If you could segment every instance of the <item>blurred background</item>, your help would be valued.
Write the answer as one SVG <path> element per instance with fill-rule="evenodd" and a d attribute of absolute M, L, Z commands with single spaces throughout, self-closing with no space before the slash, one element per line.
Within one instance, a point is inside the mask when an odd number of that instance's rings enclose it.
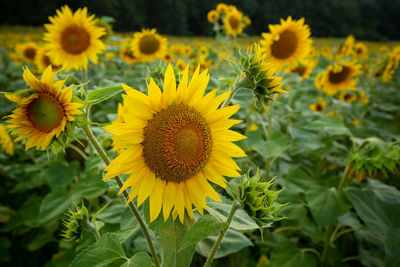
<path fill-rule="evenodd" d="M 357 39 L 381 41 L 400 40 L 400 0 L 305 0 L 299 1 L 291 0 L 268 1 L 264 0 L 233 0 L 224 2 L 235 5 L 252 19 L 252 23 L 246 30 L 247 35 L 258 35 L 262 32 L 268 32 L 268 24 L 278 24 L 280 18 L 285 18 L 290 15 L 296 19 L 305 17 L 307 23 L 311 28 L 313 37 L 344 37 L 352 33 Z M 12 1 L 6 0 L 0 0 L 0 24 L 15 25 L 41 25 L 48 22 L 48 16 L 55 14 L 55 10 L 66 3 L 74 10 L 85 5 L 90 11 L 98 16 L 109 16 L 117 19 L 114 25 L 114 30 L 121 32 L 139 30 L 143 27 L 157 28 L 160 33 L 180 36 L 203 35 L 213 35 L 212 29 L 206 18 L 208 10 L 214 9 L 219 0 L 209 0 L 205 1 L 193 0 L 166 0 L 162 1 L 156 0 L 116 0 L 52 1 L 44 0 L 28 1 L 16 0 Z"/>

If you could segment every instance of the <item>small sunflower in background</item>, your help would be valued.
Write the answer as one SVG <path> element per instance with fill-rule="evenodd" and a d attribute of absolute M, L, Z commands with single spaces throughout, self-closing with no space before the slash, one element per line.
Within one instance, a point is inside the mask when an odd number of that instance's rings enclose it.
<path fill-rule="evenodd" d="M 344 91 L 342 91 L 339 96 L 339 100 L 343 102 L 349 103 L 349 104 L 357 100 L 357 96 L 355 94 Z"/>
<path fill-rule="evenodd" d="M 207 17 L 208 22 L 213 23 L 217 22 L 219 18 L 219 14 L 216 10 L 212 10 L 208 12 Z"/>
<path fill-rule="evenodd" d="M 25 43 L 17 44 L 15 49 L 17 54 L 24 62 L 29 63 L 34 63 L 35 59 L 36 56 L 39 49 L 39 47 L 36 43 L 32 42 L 29 42 Z"/>
<path fill-rule="evenodd" d="M 48 43 L 46 45 L 49 49 L 48 55 L 53 59 L 55 64 L 64 66 L 65 70 L 75 69 L 78 70 L 87 68 L 89 59 L 96 64 L 98 60 L 98 54 L 103 52 L 105 50 L 105 46 L 100 39 L 105 33 L 104 29 L 96 26 L 97 20 L 94 15 L 88 16 L 87 12 L 87 8 L 79 9 L 72 13 L 71 9 L 65 5 L 59 10 L 57 10 L 57 15 L 53 17 L 49 17 L 51 24 L 46 24 L 45 27 L 47 31 L 44 36 L 44 40 Z"/>
<path fill-rule="evenodd" d="M 218 5 L 217 3 L 216 9 L 218 13 L 223 15 L 227 13 L 228 9 L 228 5 L 224 3 L 219 3 Z"/>
<path fill-rule="evenodd" d="M 315 83 L 316 87 L 320 89 L 329 95 L 334 95 L 339 92 L 345 89 L 351 91 L 357 90 L 356 84 L 356 80 L 357 76 L 361 73 L 361 65 L 354 63 L 356 62 L 345 61 L 343 60 L 337 64 L 329 66 L 323 73 L 319 74 L 316 78 Z"/>
<path fill-rule="evenodd" d="M 353 48 L 355 41 L 355 39 L 353 35 L 349 35 L 342 44 L 339 48 L 337 52 L 338 55 L 343 56 L 350 56 L 353 52 Z"/>
<path fill-rule="evenodd" d="M 281 71 L 285 65 L 291 66 L 302 60 L 308 55 L 311 48 L 312 42 L 310 37 L 311 33 L 308 25 L 304 24 L 304 17 L 297 21 L 292 19 L 290 15 L 286 21 L 281 18 L 281 24 L 273 25 L 269 25 L 270 33 L 262 33 L 263 38 L 260 42 L 263 51 L 267 56 L 268 59 L 276 69 L 277 71 Z"/>
<path fill-rule="evenodd" d="M 245 25 L 242 21 L 243 17 L 243 13 L 239 11 L 235 8 L 233 8 L 229 11 L 228 11 L 223 19 L 223 21 L 225 28 L 227 34 L 233 36 L 241 35 L 245 27 Z"/>
<path fill-rule="evenodd" d="M 12 139 L 8 133 L 7 130 L 6 126 L 5 126 L 2 124 L 0 124 L 0 144 L 3 149 L 5 152 L 7 154 L 11 156 L 14 154 L 14 145 Z"/>
<path fill-rule="evenodd" d="M 229 96 L 230 92 L 216 96 L 216 89 L 203 96 L 210 78 L 207 71 L 200 73 L 198 67 L 188 85 L 188 67 L 184 71 L 178 86 L 177 86 L 173 69 L 170 64 L 166 69 L 162 92 L 151 78 L 148 88 L 148 96 L 123 84 L 125 91 L 123 106 L 127 107 L 125 112 L 121 114 L 123 121 L 114 122 L 104 128 L 114 135 L 113 140 L 125 145 L 120 151 L 119 155 L 106 169 L 107 173 L 104 179 L 108 179 L 120 174 L 130 174 L 119 193 L 130 187 L 128 203 L 137 197 L 137 203 L 139 207 L 148 197 L 150 206 L 150 222 L 154 221 L 162 211 L 165 222 L 171 214 L 174 221 L 178 215 L 182 223 L 186 213 L 193 219 L 192 207 L 193 203 L 201 215 L 206 207 L 206 196 L 220 202 L 220 198 L 208 181 L 208 180 L 222 187 L 227 186 L 224 176 L 235 177 L 239 176 L 239 168 L 232 157 L 242 157 L 246 156 L 242 149 L 232 142 L 242 140 L 245 136 L 228 129 L 241 121 L 228 119 L 240 109 L 238 105 L 220 108 L 221 103 Z"/>
<path fill-rule="evenodd" d="M 133 64 L 141 61 L 134 55 L 134 54 L 130 47 L 124 46 L 126 47 L 121 48 L 119 54 L 120 58 L 122 58 L 126 63 Z"/>
<path fill-rule="evenodd" d="M 173 54 L 169 52 L 166 52 L 163 57 L 162 59 L 164 62 L 168 62 L 169 63 L 173 62 L 174 58 Z"/>
<path fill-rule="evenodd" d="M 40 82 L 27 67 L 24 72 L 23 77 L 27 84 L 33 89 L 30 94 L 25 96 L 5 94 L 8 99 L 18 104 L 18 106 L 8 118 L 7 123 L 7 127 L 12 129 L 12 135 L 18 135 L 15 141 L 26 139 L 25 151 L 35 146 L 38 150 L 40 148 L 43 150 L 48 146 L 54 137 L 58 137 L 65 129 L 67 123 L 75 120 L 74 116 L 83 113 L 78 109 L 84 105 L 79 103 L 71 102 L 72 98 L 72 87 L 62 89 L 65 80 L 53 82 L 53 74 L 52 67 L 49 65 L 42 75 Z"/>
<path fill-rule="evenodd" d="M 293 73 L 297 73 L 303 80 L 309 78 L 312 73 L 313 70 L 317 64 L 317 62 L 316 60 L 306 59 L 308 60 L 303 60 L 293 66 L 288 68 L 288 71 Z"/>
<path fill-rule="evenodd" d="M 37 69 L 41 72 L 42 72 L 49 66 L 51 66 L 53 71 L 57 71 L 62 67 L 60 66 L 55 64 L 48 55 L 49 49 L 45 47 L 42 47 L 38 49 L 37 55 L 34 62 Z"/>
<path fill-rule="evenodd" d="M 134 38 L 133 38 L 131 46 L 136 57 L 140 58 L 144 61 L 152 61 L 156 59 L 162 59 L 166 52 L 168 43 L 166 38 L 161 37 L 160 35 L 156 33 L 156 29 L 149 30 L 147 29 L 142 29 L 142 31 L 134 33 Z"/>
<path fill-rule="evenodd" d="M 332 50 L 329 46 L 325 46 L 319 51 L 321 56 L 325 58 L 330 60 L 333 59 Z"/>
<path fill-rule="evenodd" d="M 354 47 L 354 54 L 356 57 L 361 59 L 364 60 L 368 58 L 368 47 L 362 42 L 357 42 Z"/>
<path fill-rule="evenodd" d="M 310 105 L 310 109 L 315 112 L 322 113 L 326 108 L 326 100 L 325 102 L 322 98 L 318 98 L 318 101 L 317 102 Z"/>

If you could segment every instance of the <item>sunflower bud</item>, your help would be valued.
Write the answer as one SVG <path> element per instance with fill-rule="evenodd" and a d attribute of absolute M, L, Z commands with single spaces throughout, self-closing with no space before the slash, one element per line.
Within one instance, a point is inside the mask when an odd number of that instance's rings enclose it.
<path fill-rule="evenodd" d="M 281 89 L 282 85 L 282 77 L 275 76 L 275 72 L 270 63 L 266 59 L 265 55 L 261 51 L 259 44 L 255 44 L 248 50 L 246 55 L 240 55 L 240 68 L 242 73 L 244 74 L 236 84 L 236 88 L 246 88 L 252 90 L 254 95 L 262 106 L 270 100 L 273 100 L 273 95 L 280 92 L 286 93 L 286 90 Z"/>
<path fill-rule="evenodd" d="M 76 211 L 70 210 L 69 210 L 67 214 L 67 218 L 63 220 L 63 223 L 64 229 L 61 235 L 62 236 L 67 240 L 76 240 L 80 235 L 84 228 L 88 225 L 89 221 L 89 216 L 87 208 L 83 205 L 83 202 L 81 207 L 76 207 Z"/>
<path fill-rule="evenodd" d="M 277 191 L 271 189 L 275 183 L 274 179 L 267 182 L 260 181 L 260 177 L 258 171 L 254 176 L 250 177 L 249 172 L 244 176 L 239 186 L 239 200 L 242 206 L 249 216 L 253 218 L 257 223 L 260 227 L 267 226 L 264 224 L 270 224 L 275 221 L 278 221 L 285 218 L 277 216 L 277 212 L 283 205 L 276 202 L 276 199 L 282 190 Z"/>

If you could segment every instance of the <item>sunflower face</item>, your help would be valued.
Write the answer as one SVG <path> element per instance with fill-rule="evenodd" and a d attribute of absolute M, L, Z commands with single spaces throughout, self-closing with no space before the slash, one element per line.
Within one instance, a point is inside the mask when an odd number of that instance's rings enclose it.
<path fill-rule="evenodd" d="M 243 15 L 241 12 L 236 9 L 232 9 L 231 11 L 226 14 L 223 20 L 225 26 L 226 32 L 229 35 L 236 36 L 242 34 L 245 25 L 242 21 Z"/>
<path fill-rule="evenodd" d="M 155 59 L 159 59 L 163 58 L 164 54 L 166 53 L 167 45 L 167 40 L 156 33 L 156 29 L 149 30 L 143 29 L 142 32 L 137 32 L 134 34 L 134 38 L 132 42 L 132 46 L 135 56 L 144 60 L 145 61 L 151 61 Z"/>
<path fill-rule="evenodd" d="M 311 48 L 310 30 L 308 26 L 304 24 L 304 18 L 296 21 L 289 16 L 286 21 L 282 20 L 280 25 L 269 25 L 270 33 L 262 33 L 263 40 L 260 41 L 264 52 L 275 68 L 279 71 L 283 69 L 284 65 L 288 65 L 290 66 L 304 59 L 308 55 Z"/>
<path fill-rule="evenodd" d="M 49 51 L 49 49 L 44 47 L 43 47 L 39 49 L 37 55 L 35 59 L 35 65 L 38 70 L 42 72 L 49 66 L 51 66 L 53 71 L 56 71 L 60 69 L 60 66 L 55 65 L 53 61 L 51 59 L 47 54 Z"/>
<path fill-rule="evenodd" d="M 79 103 L 72 103 L 72 87 L 62 89 L 64 80 L 53 83 L 53 73 L 50 65 L 44 72 L 40 81 L 27 69 L 24 72 L 24 80 L 36 91 L 28 97 L 22 97 L 11 95 L 6 95 L 10 100 L 15 102 L 20 106 L 9 116 L 8 127 L 13 129 L 13 134 L 21 135 L 15 141 L 27 139 L 26 146 L 26 150 L 34 146 L 38 148 L 45 149 L 54 137 L 58 137 L 64 129 L 68 121 L 74 121 L 74 116 L 82 112 L 78 109 L 83 105 Z"/>
<path fill-rule="evenodd" d="M 123 119 L 118 119 L 104 129 L 115 135 L 113 138 L 120 147 L 120 155 L 106 168 L 107 174 L 104 179 L 111 178 L 119 174 L 132 174 L 125 183 L 120 192 L 130 187 L 129 202 L 136 197 L 139 206 L 148 198 L 150 202 L 150 221 L 154 221 L 162 210 L 165 221 L 171 214 L 174 220 L 178 215 L 182 223 L 186 212 L 192 218 L 192 204 L 201 214 L 206 207 L 206 196 L 219 200 L 218 196 L 207 180 L 225 187 L 225 176 L 236 177 L 239 169 L 232 157 L 245 157 L 244 151 L 231 142 L 240 140 L 246 137 L 228 129 L 239 121 L 228 119 L 238 110 L 239 106 L 233 106 L 217 109 L 227 96 L 228 92 L 216 97 L 215 89 L 203 97 L 209 78 L 206 70 L 199 75 L 199 67 L 194 73 L 191 81 L 188 85 L 188 67 L 183 73 L 180 83 L 177 87 L 173 68 L 169 65 L 166 70 L 163 93 L 151 78 L 147 96 L 123 84 L 127 94 L 124 98 L 123 107 L 119 108 L 119 115 Z"/>
<path fill-rule="evenodd" d="M 315 60 L 305 60 L 297 64 L 297 66 L 289 68 L 289 72 L 293 72 L 299 74 L 299 75 L 302 79 L 306 79 L 309 78 L 313 70 L 317 63 Z"/>
<path fill-rule="evenodd" d="M 136 63 L 140 61 L 138 58 L 136 58 L 132 50 L 128 47 L 123 47 L 120 51 L 120 57 L 126 62 L 130 64 L 132 64 Z"/>
<path fill-rule="evenodd" d="M 207 17 L 208 21 L 211 23 L 216 23 L 214 22 L 218 21 L 219 17 L 219 13 L 215 10 L 212 10 L 208 12 Z"/>
<path fill-rule="evenodd" d="M 32 42 L 27 42 L 29 43 L 18 44 L 16 47 L 16 51 L 19 56 L 24 62 L 29 63 L 33 63 L 35 59 L 39 48 L 36 44 Z"/>
<path fill-rule="evenodd" d="M 310 109 L 314 111 L 315 112 L 321 113 L 325 110 L 326 106 L 326 102 L 321 98 L 319 98 L 317 102 L 313 104 L 310 105 Z"/>
<path fill-rule="evenodd" d="M 74 13 L 70 10 L 68 6 L 62 6 L 61 11 L 57 10 L 57 16 L 53 17 L 50 17 L 51 24 L 44 25 L 48 31 L 45 35 L 44 40 L 48 43 L 46 45 L 49 49 L 48 55 L 55 61 L 55 64 L 64 66 L 68 70 L 72 68 L 77 69 L 86 69 L 88 64 L 89 59 L 95 63 L 97 63 L 97 54 L 101 53 L 105 50 L 105 46 L 100 39 L 105 32 L 103 28 L 95 26 L 97 21 L 92 14 L 92 16 L 87 16 L 87 8 L 79 9 Z"/>

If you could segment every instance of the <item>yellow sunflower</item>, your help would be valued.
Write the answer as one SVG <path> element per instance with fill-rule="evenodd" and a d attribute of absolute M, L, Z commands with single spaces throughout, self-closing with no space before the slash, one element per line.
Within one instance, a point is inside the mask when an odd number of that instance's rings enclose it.
<path fill-rule="evenodd" d="M 349 35 L 342 44 L 339 48 L 338 50 L 338 54 L 341 56 L 347 56 L 351 55 L 353 51 L 353 47 L 354 45 L 355 39 L 353 35 Z"/>
<path fill-rule="evenodd" d="M 7 128 L 2 124 L 0 124 L 0 144 L 5 152 L 6 153 L 11 156 L 14 154 L 14 145 L 12 140 L 10 136 L 7 131 Z"/>
<path fill-rule="evenodd" d="M 363 43 L 361 42 L 359 42 L 355 44 L 354 48 L 354 52 L 355 56 L 359 58 L 364 60 L 368 58 L 368 50 L 367 46 Z"/>
<path fill-rule="evenodd" d="M 156 29 L 149 30 L 147 29 L 142 29 L 142 31 L 134 33 L 134 37 L 131 45 L 133 50 L 136 57 L 140 58 L 144 61 L 151 61 L 155 59 L 162 59 L 167 49 L 167 39 L 162 37 L 156 33 Z"/>
<path fill-rule="evenodd" d="M 311 74 L 317 63 L 317 61 L 308 59 L 309 60 L 304 60 L 298 63 L 296 66 L 291 67 L 290 66 L 288 70 L 289 72 L 298 73 L 301 78 L 304 79 L 305 79 L 309 78 Z"/>
<path fill-rule="evenodd" d="M 346 61 L 342 61 L 337 64 L 329 67 L 322 73 L 316 79 L 315 83 L 316 87 L 320 89 L 329 95 L 334 95 L 338 92 L 345 89 L 351 91 L 357 90 L 356 85 L 356 76 L 360 74 L 361 65 L 355 63 L 355 62 Z"/>
<path fill-rule="evenodd" d="M 166 52 L 163 57 L 163 61 L 170 63 L 171 62 L 174 60 L 174 57 L 172 53 L 168 52 Z"/>
<path fill-rule="evenodd" d="M 240 107 L 236 105 L 222 108 L 218 108 L 229 95 L 230 91 L 216 97 L 216 89 L 203 96 L 210 77 L 206 70 L 200 74 L 198 67 L 188 85 L 188 68 L 185 69 L 180 82 L 177 87 L 173 69 L 170 64 L 166 70 L 162 92 L 151 78 L 147 95 L 135 90 L 124 84 L 122 85 L 126 92 L 123 105 L 128 107 L 122 116 L 124 122 L 115 122 L 103 128 L 114 135 L 113 139 L 125 145 L 118 156 L 106 169 L 107 173 L 104 179 L 108 179 L 120 174 L 130 174 L 119 193 L 130 187 L 128 203 L 137 197 L 137 203 L 139 207 L 148 197 L 150 206 L 150 221 L 154 221 L 163 209 L 164 220 L 168 219 L 172 209 L 172 217 L 175 221 L 177 215 L 183 223 L 186 209 L 188 215 L 193 219 L 192 208 L 192 203 L 202 215 L 206 205 L 206 196 L 219 201 L 219 196 L 207 180 L 223 187 L 227 186 L 224 176 L 235 177 L 239 176 L 239 168 L 232 157 L 242 157 L 246 156 L 242 149 L 233 143 L 246 137 L 228 129 L 241 121 L 229 119 Z"/>
<path fill-rule="evenodd" d="M 24 62 L 29 63 L 34 63 L 35 58 L 37 54 L 39 47 L 36 43 L 32 42 L 27 42 L 29 43 L 25 43 L 19 44 L 17 45 L 15 50 L 18 55 Z"/>
<path fill-rule="evenodd" d="M 234 36 L 241 35 L 245 26 L 245 25 L 242 21 L 243 16 L 242 12 L 241 12 L 236 9 L 230 9 L 232 10 L 228 12 L 223 19 L 223 21 L 225 28 L 227 34 L 230 35 Z"/>
<path fill-rule="evenodd" d="M 304 17 L 297 21 L 292 19 L 290 15 L 286 21 L 281 18 L 281 24 L 277 25 L 269 25 L 270 33 L 262 33 L 263 38 L 260 42 L 263 48 L 264 53 L 266 53 L 268 58 L 277 71 L 281 71 L 285 65 L 291 65 L 295 64 L 303 59 L 308 55 L 311 48 L 312 41 L 310 37 L 311 33 L 308 25 L 304 24 Z"/>
<path fill-rule="evenodd" d="M 219 13 L 215 10 L 212 10 L 208 12 L 207 17 L 208 22 L 212 23 L 216 23 L 214 22 L 218 21 L 219 17 Z"/>
<path fill-rule="evenodd" d="M 310 105 L 310 109 L 314 111 L 315 112 L 321 113 L 325 110 L 326 106 L 326 100 L 325 102 L 322 98 L 318 98 L 318 101 L 315 103 Z"/>
<path fill-rule="evenodd" d="M 53 71 L 57 71 L 62 67 L 60 66 L 55 64 L 47 54 L 49 51 L 49 49 L 45 47 L 40 47 L 42 48 L 38 49 L 37 55 L 35 58 L 35 65 L 37 69 L 41 72 L 42 72 L 49 66 L 51 66 Z"/>
<path fill-rule="evenodd" d="M 224 3 L 219 3 L 218 5 L 217 3 L 216 9 L 218 13 L 222 14 L 226 14 L 226 13 L 228 9 L 228 5 Z"/>
<path fill-rule="evenodd" d="M 132 50 L 128 47 L 124 47 L 120 50 L 119 54 L 122 59 L 127 63 L 132 64 L 139 62 L 141 61 L 136 57 L 135 56 Z"/>
<path fill-rule="evenodd" d="M 74 115 L 82 113 L 79 109 L 83 104 L 71 102 L 72 96 L 72 87 L 62 89 L 65 79 L 53 83 L 53 74 L 51 66 L 48 66 L 42 76 L 40 81 L 26 68 L 24 72 L 23 77 L 27 84 L 34 90 L 31 95 L 24 97 L 16 95 L 6 94 L 5 96 L 10 100 L 17 103 L 18 106 L 9 117 L 7 127 L 13 129 L 11 134 L 20 135 L 15 141 L 27 139 L 25 149 L 27 150 L 35 145 L 37 149 L 41 148 L 43 150 L 47 147 L 54 137 L 58 137 L 64 130 L 68 121 L 74 121 Z"/>
<path fill-rule="evenodd" d="M 349 104 L 355 101 L 356 101 L 357 97 L 356 95 L 348 92 L 342 91 L 339 96 L 339 100 L 345 102 L 349 103 Z"/>
<path fill-rule="evenodd" d="M 44 38 L 49 49 L 48 55 L 53 59 L 56 65 L 62 65 L 67 70 L 74 68 L 77 70 L 82 69 L 87 69 L 89 59 L 96 64 L 98 60 L 97 54 L 101 53 L 105 50 L 105 46 L 100 39 L 105 32 L 103 28 L 95 26 L 97 19 L 95 19 L 94 15 L 88 16 L 87 12 L 87 8 L 79 9 L 72 13 L 69 7 L 65 5 L 59 10 L 57 10 L 57 15 L 53 17 L 49 17 L 51 24 L 46 24 L 47 33 L 45 33 Z"/>

